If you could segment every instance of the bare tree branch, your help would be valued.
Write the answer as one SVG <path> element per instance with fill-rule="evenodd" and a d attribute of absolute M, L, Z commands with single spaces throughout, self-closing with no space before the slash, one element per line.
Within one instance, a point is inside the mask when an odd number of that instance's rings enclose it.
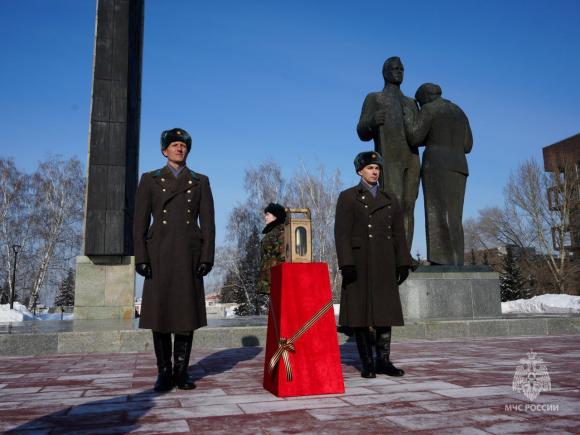
<path fill-rule="evenodd" d="M 536 160 L 531 159 L 521 164 L 510 176 L 504 190 L 505 204 L 503 208 L 493 207 L 480 210 L 477 218 L 466 221 L 466 245 L 473 249 L 504 245 L 511 245 L 521 248 L 523 253 L 533 249 L 539 254 L 534 258 L 524 256 L 523 260 L 538 274 L 547 268 L 549 272 L 554 290 L 561 293 L 571 289 L 570 285 L 580 272 L 579 261 L 575 260 L 568 245 L 572 244 L 570 231 L 575 229 L 570 225 L 572 221 L 580 220 L 578 215 L 580 178 L 576 169 L 572 164 L 562 168 L 559 174 L 546 173 Z M 545 267 L 537 267 L 538 257 Z M 544 281 L 541 276 L 538 281 Z"/>

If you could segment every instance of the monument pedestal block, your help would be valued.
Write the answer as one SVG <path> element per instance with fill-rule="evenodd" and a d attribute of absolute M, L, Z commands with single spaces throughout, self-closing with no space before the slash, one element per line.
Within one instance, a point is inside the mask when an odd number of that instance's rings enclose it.
<path fill-rule="evenodd" d="M 135 289 L 134 256 L 78 256 L 76 264 L 74 320 L 89 319 L 93 320 L 100 319 L 119 319 L 126 320 L 133 319 L 135 315 L 134 301 Z"/>
<path fill-rule="evenodd" d="M 264 372 L 264 388 L 279 397 L 299 396 L 344 393 L 344 387 L 332 299 L 328 268 L 325 263 L 283 263 L 272 268 L 271 290 Z"/>
<path fill-rule="evenodd" d="M 420 266 L 399 289 L 405 320 L 424 319 L 472 319 L 501 317 L 501 303 L 499 283 L 499 275 L 487 266 Z"/>

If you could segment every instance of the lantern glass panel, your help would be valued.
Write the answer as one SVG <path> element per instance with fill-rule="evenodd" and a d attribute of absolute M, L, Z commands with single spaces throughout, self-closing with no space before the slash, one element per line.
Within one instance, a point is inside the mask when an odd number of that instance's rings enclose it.
<path fill-rule="evenodd" d="M 297 255 L 302 256 L 306 255 L 308 247 L 307 246 L 307 232 L 303 225 L 295 228 L 295 251 Z"/>

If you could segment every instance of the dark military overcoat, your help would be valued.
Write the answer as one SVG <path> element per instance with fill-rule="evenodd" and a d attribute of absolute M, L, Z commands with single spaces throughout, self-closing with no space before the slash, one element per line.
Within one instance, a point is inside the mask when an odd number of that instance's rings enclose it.
<path fill-rule="evenodd" d="M 167 166 L 161 169 L 143 174 L 137 191 L 134 224 L 135 264 L 146 263 L 151 264 L 152 278 L 145 279 L 139 327 L 164 332 L 180 332 L 191 331 L 207 325 L 203 279 L 196 276 L 195 271 L 200 263 L 214 264 L 215 233 L 214 206 L 208 177 L 195 172 L 185 167 L 176 178 Z"/>
<path fill-rule="evenodd" d="M 392 193 L 378 191 L 376 198 L 361 184 L 341 192 L 337 202 L 335 228 L 335 240 L 339 267 L 354 265 L 357 271 L 357 281 L 342 286 L 339 324 L 353 327 L 376 326 L 399 326 L 404 324 L 397 282 L 396 268 L 400 266 L 411 266 L 411 260 L 405 236 L 402 211 L 398 201 Z"/>

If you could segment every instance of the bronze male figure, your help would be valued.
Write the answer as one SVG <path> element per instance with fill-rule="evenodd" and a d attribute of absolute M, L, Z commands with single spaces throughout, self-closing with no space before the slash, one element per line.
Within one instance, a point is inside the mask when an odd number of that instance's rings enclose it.
<path fill-rule="evenodd" d="M 412 246 L 414 223 L 414 212 L 415 202 L 418 194 L 420 165 L 417 149 L 410 146 L 406 138 L 403 117 L 403 106 L 408 112 L 416 114 L 418 110 L 414 100 L 404 95 L 400 88 L 404 75 L 404 67 L 399 57 L 391 57 L 384 62 L 383 73 L 385 84 L 383 91 L 368 94 L 364 101 L 360 118 L 357 129 L 360 140 L 367 141 L 374 140 L 375 150 L 384 157 L 384 170 L 382 176 L 382 190 L 394 193 L 401 204 L 404 215 L 404 226 L 408 245 Z"/>
<path fill-rule="evenodd" d="M 467 116 L 457 105 L 448 100 L 441 98 L 442 91 L 438 85 L 427 83 L 420 86 L 416 93 L 416 98 L 421 108 L 419 115 L 406 111 L 405 115 L 408 139 L 412 145 L 425 146 L 422 161 L 421 176 L 424 200 L 427 243 L 427 258 L 431 264 L 450 265 L 464 265 L 464 236 L 462 224 L 462 216 L 466 183 L 469 172 L 465 154 L 471 151 L 473 144 L 472 133 Z"/>

